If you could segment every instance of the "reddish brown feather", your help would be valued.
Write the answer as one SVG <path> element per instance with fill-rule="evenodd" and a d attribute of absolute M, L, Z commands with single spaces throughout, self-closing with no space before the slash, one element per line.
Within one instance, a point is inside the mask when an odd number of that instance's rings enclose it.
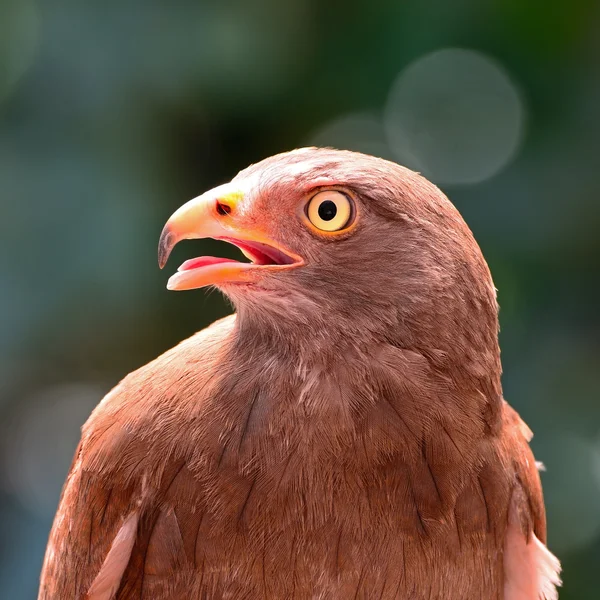
<path fill-rule="evenodd" d="M 255 294 L 228 289 L 240 313 L 216 323 L 129 376 L 103 400 L 86 423 L 51 534 L 42 575 L 40 599 L 85 598 L 129 514 L 139 515 L 136 537 L 115 597 L 122 600 L 137 598 L 402 598 L 501 599 L 506 588 L 503 555 L 511 502 L 516 503 L 524 539 L 545 539 L 545 517 L 539 477 L 527 442 L 528 428 L 501 398 L 496 299 L 487 267 L 466 225 L 439 190 L 415 174 L 384 161 L 349 153 L 312 150 L 271 158 L 239 175 L 240 182 L 253 181 L 252 214 L 261 215 L 272 202 L 294 205 L 309 181 L 337 181 L 349 186 L 365 203 L 362 229 L 343 243 L 322 245 L 291 228 L 286 239 L 313 259 L 291 279 L 273 280 Z M 376 260 L 365 252 L 357 264 L 357 249 L 381 249 Z"/>

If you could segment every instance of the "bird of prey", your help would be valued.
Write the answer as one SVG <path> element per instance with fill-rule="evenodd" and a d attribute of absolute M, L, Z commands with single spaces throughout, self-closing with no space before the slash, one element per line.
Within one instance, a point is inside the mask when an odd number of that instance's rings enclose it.
<path fill-rule="evenodd" d="M 167 283 L 172 291 L 215 286 L 231 299 L 236 310 L 127 377 L 102 400 L 84 426 L 49 539 L 41 579 L 40 600 L 75 599 L 97 600 L 248 599 L 556 600 L 560 564 L 547 548 L 545 512 L 537 466 L 528 444 L 532 433 L 502 396 L 496 292 L 486 263 L 467 225 L 443 193 L 422 176 L 391 162 L 358 153 L 309 147 L 270 157 L 242 171 L 231 181 L 186 203 L 169 218 L 158 243 L 161 267 L 180 239 L 212 238 L 236 245 L 251 262 L 204 256 L 186 261 Z"/>

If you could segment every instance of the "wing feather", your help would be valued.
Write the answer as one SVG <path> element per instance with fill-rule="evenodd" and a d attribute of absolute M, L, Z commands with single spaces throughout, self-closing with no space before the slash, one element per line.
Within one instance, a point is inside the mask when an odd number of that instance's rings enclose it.
<path fill-rule="evenodd" d="M 557 587 L 561 585 L 559 560 L 546 548 L 546 519 L 538 467 L 528 443 L 533 435 L 531 431 L 509 405 L 505 404 L 505 425 L 507 436 L 507 451 L 511 451 L 515 473 L 515 484 L 513 489 L 508 512 L 508 522 L 504 544 L 504 571 L 505 575 L 504 594 L 505 600 L 558 600 Z"/>
<path fill-rule="evenodd" d="M 120 586 L 122 578 L 130 558 L 136 537 L 139 518 L 139 514 L 135 511 L 124 521 L 115 538 L 98 574 L 95 578 L 87 593 L 86 600 L 111 600 L 114 596 Z"/>

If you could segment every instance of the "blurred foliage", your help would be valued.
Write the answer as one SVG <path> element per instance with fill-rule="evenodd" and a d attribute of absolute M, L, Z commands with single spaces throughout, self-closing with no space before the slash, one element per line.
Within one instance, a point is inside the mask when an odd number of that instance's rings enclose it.
<path fill-rule="evenodd" d="M 600 228 L 600 5 L 594 0 L 523 2 L 519 0 L 424 0 L 420 2 L 337 0 L 172 1 L 142 0 L 79 2 L 72 0 L 3 0 L 0 7 L 0 254 L 0 586 L 4 598 L 34 599 L 47 534 L 80 426 L 96 402 L 124 375 L 231 309 L 216 293 L 169 294 L 156 263 L 156 244 L 162 224 L 176 207 L 206 189 L 227 180 L 243 167 L 273 153 L 333 137 L 349 147 L 368 147 L 383 155 L 395 156 L 388 145 L 390 91 L 408 67 L 432 52 L 449 48 L 471 49 L 497 67 L 519 97 L 519 145 L 493 175 L 473 185 L 441 185 L 469 222 L 492 268 L 500 299 L 505 394 L 537 433 L 533 449 L 549 469 L 543 476 L 548 508 L 550 545 L 565 564 L 563 600 L 594 598 L 600 561 L 600 343 L 598 319 Z M 457 122 L 450 119 L 430 128 L 435 137 Z M 190 245 L 176 250 L 172 265 L 190 256 Z M 214 242 L 193 242 L 199 251 L 214 251 Z"/>

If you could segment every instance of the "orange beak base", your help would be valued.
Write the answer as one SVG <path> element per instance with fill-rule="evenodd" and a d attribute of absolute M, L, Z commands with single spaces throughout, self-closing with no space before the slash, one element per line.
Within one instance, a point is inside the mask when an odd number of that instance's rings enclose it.
<path fill-rule="evenodd" d="M 253 283 L 266 272 L 289 270 L 305 264 L 302 258 L 271 240 L 261 231 L 244 229 L 237 221 L 235 207 L 243 195 L 238 191 L 232 191 L 226 186 L 221 186 L 189 202 L 176 211 L 164 227 L 159 242 L 159 266 L 164 267 L 173 248 L 180 240 L 208 238 L 223 240 L 236 245 L 252 263 L 245 263 L 225 258 L 206 256 L 185 261 L 168 281 L 167 286 L 168 290 L 188 290 L 207 286 L 234 283 Z"/>

